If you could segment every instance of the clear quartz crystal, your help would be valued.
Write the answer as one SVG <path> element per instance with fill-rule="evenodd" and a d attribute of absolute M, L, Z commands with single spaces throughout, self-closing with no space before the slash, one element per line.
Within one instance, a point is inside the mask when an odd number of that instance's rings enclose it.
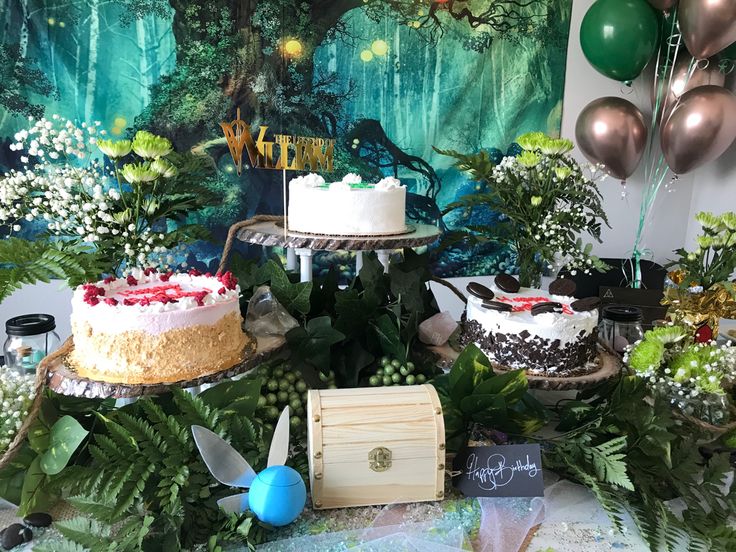
<path fill-rule="evenodd" d="M 453 332 L 457 329 L 458 325 L 448 310 L 434 315 L 421 323 L 418 328 L 418 336 L 421 342 L 430 345 L 434 345 L 438 346 L 446 343 Z"/>

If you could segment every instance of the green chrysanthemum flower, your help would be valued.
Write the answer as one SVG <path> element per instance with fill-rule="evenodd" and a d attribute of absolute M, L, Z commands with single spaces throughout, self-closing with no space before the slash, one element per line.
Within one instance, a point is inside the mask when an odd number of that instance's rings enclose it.
<path fill-rule="evenodd" d="M 696 219 L 704 228 L 713 230 L 717 230 L 721 228 L 723 223 L 722 218 L 713 214 L 709 212 L 701 212 L 696 215 Z"/>
<path fill-rule="evenodd" d="M 524 150 L 529 151 L 534 151 L 540 149 L 542 143 L 548 140 L 548 138 L 544 133 L 540 132 L 529 132 L 518 137 L 516 141 Z"/>
<path fill-rule="evenodd" d="M 567 139 L 554 139 L 546 137 L 546 139 L 540 143 L 539 147 L 542 153 L 547 155 L 556 156 L 564 155 L 574 148 L 573 143 Z"/>
<path fill-rule="evenodd" d="M 732 231 L 736 231 L 736 212 L 728 212 L 721 215 L 721 220 L 728 230 Z"/>
<path fill-rule="evenodd" d="M 152 169 L 149 162 L 144 162 L 146 163 L 128 164 L 124 165 L 121 172 L 126 181 L 132 184 L 151 182 L 155 180 L 160 176 L 159 173 Z"/>
<path fill-rule="evenodd" d="M 556 167 L 552 170 L 554 170 L 555 175 L 558 179 L 559 180 L 564 180 L 574 172 L 570 168 L 566 167 Z"/>
<path fill-rule="evenodd" d="M 151 169 L 152 169 L 165 178 L 170 178 L 176 176 L 178 173 L 178 169 L 172 164 L 168 161 L 162 158 L 159 158 L 154 160 L 151 164 Z"/>
<path fill-rule="evenodd" d="M 541 159 L 541 155 L 531 152 L 533 151 L 525 151 L 517 157 L 518 163 L 525 167 L 530 168 L 537 166 Z"/>
<path fill-rule="evenodd" d="M 664 353 L 664 345 L 658 341 L 643 340 L 634 347 L 629 355 L 629 366 L 638 372 L 644 372 L 650 369 L 659 367 L 662 361 Z"/>
<path fill-rule="evenodd" d="M 102 153 L 112 159 L 117 159 L 125 156 L 129 154 L 133 145 L 130 140 L 120 140 L 116 141 L 110 140 L 98 140 L 97 143 L 98 147 Z"/>
<path fill-rule="evenodd" d="M 173 150 L 171 142 L 167 139 L 153 134 L 147 131 L 138 131 L 135 136 L 132 143 L 132 148 L 135 153 L 145 159 L 154 159 L 168 155 Z"/>
<path fill-rule="evenodd" d="M 678 342 L 683 340 L 687 335 L 687 333 L 683 327 L 679 326 L 663 326 L 647 331 L 644 336 L 645 340 L 650 341 L 658 341 L 664 345 Z"/>
<path fill-rule="evenodd" d="M 536 207 L 540 205 L 542 201 L 542 197 L 540 196 L 532 196 L 530 202 L 533 207 Z"/>

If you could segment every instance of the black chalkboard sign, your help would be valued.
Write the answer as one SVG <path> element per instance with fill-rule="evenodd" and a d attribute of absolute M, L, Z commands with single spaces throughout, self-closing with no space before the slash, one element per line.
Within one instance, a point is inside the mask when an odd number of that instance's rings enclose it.
<path fill-rule="evenodd" d="M 529 445 L 515 445 L 468 447 L 461 450 L 453 461 L 453 472 L 461 472 L 453 477 L 453 485 L 466 496 L 481 497 L 524 497 L 543 496 L 544 490 L 540 447 L 537 443 Z"/>

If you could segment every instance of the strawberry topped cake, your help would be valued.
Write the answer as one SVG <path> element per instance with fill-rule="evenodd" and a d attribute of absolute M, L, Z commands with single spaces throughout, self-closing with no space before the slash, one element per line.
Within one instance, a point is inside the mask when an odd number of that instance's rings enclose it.
<path fill-rule="evenodd" d="M 557 280 L 551 283 L 548 292 L 538 289 L 522 288 L 513 276 L 499 274 L 489 288 L 478 282 L 473 282 L 466 287 L 469 293 L 465 326 L 465 341 L 476 343 L 494 362 L 504 367 L 515 369 L 522 368 L 535 375 L 562 376 L 581 374 L 596 370 L 598 309 L 600 301 L 594 297 L 576 300 L 573 296 L 576 287 L 571 280 Z"/>
<path fill-rule="evenodd" d="M 132 384 L 170 382 L 193 379 L 228 368 L 241 360 L 248 338 L 241 328 L 242 319 L 239 306 L 240 288 L 230 272 L 215 276 L 192 270 L 188 273 L 162 273 L 151 269 L 135 270 L 125 278 L 111 278 L 77 287 L 73 296 L 71 318 L 74 346 L 69 360 L 79 375 L 96 380 Z"/>

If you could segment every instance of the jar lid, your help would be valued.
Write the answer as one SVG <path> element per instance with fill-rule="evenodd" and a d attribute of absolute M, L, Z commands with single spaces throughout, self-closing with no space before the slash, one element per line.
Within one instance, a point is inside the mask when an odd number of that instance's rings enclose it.
<path fill-rule="evenodd" d="M 28 314 L 15 317 L 7 320 L 5 325 L 7 335 L 18 336 L 27 336 L 38 335 L 53 331 L 56 327 L 54 316 L 47 314 Z"/>
<path fill-rule="evenodd" d="M 604 307 L 602 312 L 603 318 L 617 322 L 641 322 L 643 318 L 642 310 L 640 308 L 626 305 L 609 305 Z"/>

